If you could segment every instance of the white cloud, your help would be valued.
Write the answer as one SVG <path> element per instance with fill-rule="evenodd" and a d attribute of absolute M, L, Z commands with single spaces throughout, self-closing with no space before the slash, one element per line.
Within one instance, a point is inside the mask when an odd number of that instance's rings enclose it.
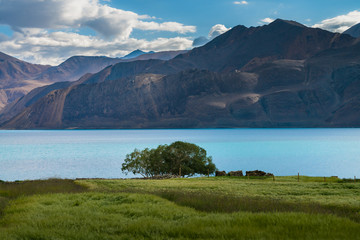
<path fill-rule="evenodd" d="M 233 3 L 237 5 L 247 5 L 250 4 L 246 1 L 234 1 Z"/>
<path fill-rule="evenodd" d="M 148 30 L 167 31 L 181 33 L 196 32 L 196 26 L 186 26 L 182 24 L 173 22 L 167 22 L 159 23 L 146 21 L 155 18 L 145 15 L 139 15 L 133 12 L 110 7 L 106 4 L 102 4 L 97 0 L 46 0 L 0 0 L 0 24 L 5 24 L 10 26 L 16 31 L 22 31 L 23 28 L 62 29 L 71 28 L 89 27 L 102 34 L 107 37 L 116 37 L 124 39 L 128 38 L 134 29 Z"/>
<path fill-rule="evenodd" d="M 261 20 L 261 23 L 265 24 L 263 23 L 268 24 L 274 21 L 274 19 L 270 18 L 265 18 Z"/>
<path fill-rule="evenodd" d="M 355 10 L 355 11 L 350 12 L 347 14 L 334 17 L 335 18 L 326 19 L 317 24 L 316 24 L 311 27 L 320 28 L 321 28 L 329 31 L 342 33 L 354 25 L 360 22 L 360 11 Z"/>
<path fill-rule="evenodd" d="M 136 39 L 130 36 L 134 29 L 145 31 L 163 31 L 184 34 L 196 32 L 196 26 L 189 26 L 176 22 L 164 22 L 157 18 L 111 7 L 105 4 L 103 0 L 0 0 L 0 24 L 8 25 L 14 30 L 13 37 L 7 37 L 0 34 L 0 51 L 30 62 L 36 63 L 57 65 L 62 61 L 73 55 L 103 55 L 113 57 L 122 56 L 136 49 L 147 51 L 179 50 L 191 48 L 192 40 L 187 37 L 157 38 L 151 41 L 144 39 Z M 89 28 L 97 32 L 95 36 L 81 35 L 81 28 Z"/>
<path fill-rule="evenodd" d="M 12 39 L 4 39 L 0 45 L 0 51 L 30 62 L 44 64 L 57 65 L 69 57 L 76 55 L 99 56 L 120 57 L 136 49 L 141 49 L 145 51 L 152 51 L 175 50 L 187 49 L 191 47 L 193 42 L 192 40 L 184 37 L 166 38 L 160 38 L 150 41 L 143 39 L 136 39 L 132 38 L 124 39 L 118 39 L 108 40 L 92 36 L 81 35 L 77 33 L 56 31 L 51 33 L 44 32 L 29 36 L 21 33 L 15 33 Z"/>
<path fill-rule="evenodd" d="M 207 43 L 215 38 L 220 35 L 231 29 L 232 28 L 227 28 L 222 24 L 217 24 L 213 26 L 212 26 L 208 34 L 208 37 L 202 36 L 198 37 L 193 40 L 193 42 L 192 46 L 197 47 L 207 44 Z"/>
<path fill-rule="evenodd" d="M 227 28 L 222 24 L 217 24 L 213 26 L 210 30 L 208 35 L 210 39 L 212 39 L 224 33 L 230 29 L 231 28 Z"/>
<path fill-rule="evenodd" d="M 139 22 L 136 24 L 136 28 L 143 30 L 148 30 L 167 31 L 176 32 L 184 34 L 188 32 L 194 33 L 195 31 L 196 33 L 196 27 L 192 26 L 184 26 L 183 24 L 175 22 L 155 23 L 157 22 Z"/>

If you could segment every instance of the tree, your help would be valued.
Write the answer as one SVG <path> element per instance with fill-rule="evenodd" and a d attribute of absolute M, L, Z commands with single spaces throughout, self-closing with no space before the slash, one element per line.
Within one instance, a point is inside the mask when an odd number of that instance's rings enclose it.
<path fill-rule="evenodd" d="M 137 148 L 131 153 L 126 155 L 126 157 L 123 164 L 122 165 L 122 171 L 126 171 L 131 172 L 134 174 L 140 174 L 144 177 L 148 177 L 150 173 L 149 172 L 148 170 L 150 165 L 149 162 L 149 158 L 150 152 L 148 148 L 145 149 L 141 151 L 140 152 Z"/>
<path fill-rule="evenodd" d="M 215 166 L 212 162 L 212 158 L 207 156 L 206 150 L 194 144 L 189 143 L 185 142 L 177 141 L 168 146 L 167 147 L 165 153 L 164 160 L 168 167 L 169 173 L 175 175 L 187 176 L 191 176 L 195 174 L 207 174 L 208 172 L 213 173 L 215 170 Z"/>
<path fill-rule="evenodd" d="M 168 145 L 160 145 L 155 149 L 149 149 L 147 148 L 141 151 L 136 149 L 131 153 L 126 155 L 126 157 L 122 166 L 122 171 L 126 173 L 131 172 L 134 174 L 140 174 L 144 177 L 151 177 L 157 175 L 162 175 L 167 174 L 183 176 L 192 176 L 196 174 L 211 174 L 215 172 L 216 168 L 212 161 L 212 158 L 207 156 L 206 150 L 194 144 L 185 142 L 178 141 Z"/>

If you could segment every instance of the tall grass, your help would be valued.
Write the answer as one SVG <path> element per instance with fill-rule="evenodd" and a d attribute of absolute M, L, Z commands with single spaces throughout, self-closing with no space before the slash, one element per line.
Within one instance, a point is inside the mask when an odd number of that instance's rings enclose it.
<path fill-rule="evenodd" d="M 0 218 L 3 213 L 5 207 L 6 207 L 10 200 L 23 196 L 38 194 L 57 193 L 70 193 L 83 192 L 87 190 L 87 188 L 76 183 L 72 180 L 62 179 L 48 179 L 46 180 L 20 181 L 12 182 L 0 182 Z"/>
<path fill-rule="evenodd" d="M 83 186 L 79 185 L 74 182 L 74 180 L 62 179 L 49 179 L 45 180 L 20 181 L 14 182 L 0 182 L 0 196 L 9 198 L 13 198 L 26 195 L 40 194 L 53 193 L 67 193 L 82 192 L 87 189 Z"/>
<path fill-rule="evenodd" d="M 216 194 L 196 192 L 185 193 L 181 191 L 164 191 L 160 192 L 154 192 L 154 194 L 180 205 L 190 207 L 200 211 L 220 213 L 230 213 L 243 211 L 244 212 L 254 212 L 252 213 L 267 212 L 271 213 L 280 212 L 299 212 L 315 214 L 327 214 L 336 215 L 341 217 L 345 217 L 360 223 L 360 218 L 359 209 L 340 206 L 326 206 L 316 203 L 310 202 L 294 203 L 272 198 L 255 197 L 241 196 L 243 197 L 223 194 Z"/>
<path fill-rule="evenodd" d="M 8 203 L 9 201 L 9 199 L 5 198 L 0 196 L 0 217 L 2 217 L 3 213 L 3 211 Z"/>
<path fill-rule="evenodd" d="M 222 195 L 228 195 L 240 197 L 262 198 L 275 199 L 281 201 L 296 203 L 315 203 L 326 206 L 335 206 L 353 208 L 360 210 L 360 184 L 351 182 L 347 183 L 339 182 L 333 177 L 333 181 L 319 182 L 321 178 L 303 177 L 303 181 L 297 182 L 297 176 L 291 176 L 289 177 L 277 177 L 275 182 L 271 179 L 253 179 L 230 177 L 221 177 L 186 179 L 148 180 L 129 179 L 125 180 L 87 180 L 77 181 L 78 183 L 88 187 L 94 191 L 115 192 L 145 192 L 180 191 L 186 194 L 195 193 L 204 193 Z"/>
<path fill-rule="evenodd" d="M 277 177 L 275 182 L 270 178 L 236 178 L 232 177 L 154 180 L 79 180 L 75 181 L 54 179 L 43 181 L 31 181 L 7 183 L 0 183 L 0 210 L 9 202 L 0 221 L 0 240 L 31 239 L 72 239 L 76 240 L 107 239 L 309 239 L 360 239 L 360 183 L 345 183 L 335 178 L 327 179 L 304 177 L 301 182 L 297 182 L 297 176 L 290 177 Z"/>
<path fill-rule="evenodd" d="M 290 176 L 288 177 L 276 177 L 275 181 L 270 177 L 261 178 L 257 177 L 253 177 L 249 179 L 246 177 L 230 177 L 208 178 L 184 179 L 154 180 L 96 180 L 90 180 L 79 182 L 96 191 L 125 192 L 154 194 L 174 202 L 180 205 L 190 207 L 201 211 L 210 212 L 220 212 L 225 213 L 242 211 L 251 212 L 300 212 L 314 214 L 327 214 L 345 217 L 360 223 L 360 184 L 347 183 L 335 177 L 326 178 L 326 183 L 323 177 L 314 177 L 300 176 L 301 182 L 298 182 L 298 176 Z"/>
<path fill-rule="evenodd" d="M 200 212 L 190 208 L 177 205 L 160 197 L 145 194 L 121 193 L 93 193 L 36 195 L 16 200 L 6 211 L 6 215 L 0 221 L 0 239 L 5 240 L 26 239 L 64 239 L 68 240 L 115 239 L 359 239 L 360 229 L 360 224 L 344 218 L 339 218 L 331 215 L 296 213 L 251 213 L 247 212 L 225 213 L 212 213 Z"/>

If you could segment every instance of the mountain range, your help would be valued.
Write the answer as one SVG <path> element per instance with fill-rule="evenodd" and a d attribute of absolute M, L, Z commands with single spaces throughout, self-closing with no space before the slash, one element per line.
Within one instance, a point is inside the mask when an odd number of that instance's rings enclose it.
<path fill-rule="evenodd" d="M 33 64 L 26 62 L 20 60 L 0 52 L 0 110 L 10 103 L 28 93 L 32 89 L 50 84 L 56 82 L 69 81 L 73 81 L 77 80 L 86 73 L 95 73 L 103 69 L 108 66 L 121 62 L 126 62 L 139 60 L 156 59 L 168 60 L 186 51 L 149 52 L 147 53 L 140 50 L 136 50 L 122 58 L 112 58 L 101 56 L 73 56 L 57 66 L 41 65 Z"/>
<path fill-rule="evenodd" d="M 19 99 L 7 105 L 0 114 L 1 127 L 7 129 L 53 129 L 76 128 L 196 128 L 219 127 L 358 127 L 360 114 L 360 45 L 359 40 L 347 34 L 332 33 L 321 29 L 310 28 L 296 22 L 279 19 L 268 25 L 257 27 L 236 26 L 203 46 L 166 59 L 152 58 L 113 63 L 96 73 L 87 73 L 74 82 L 71 74 L 67 76 L 68 82 L 59 82 L 60 78 L 50 77 L 44 73 L 50 71 L 51 67 L 47 66 L 33 79 L 55 83 L 35 89 Z M 138 57 L 143 57 L 152 54 L 144 54 Z"/>

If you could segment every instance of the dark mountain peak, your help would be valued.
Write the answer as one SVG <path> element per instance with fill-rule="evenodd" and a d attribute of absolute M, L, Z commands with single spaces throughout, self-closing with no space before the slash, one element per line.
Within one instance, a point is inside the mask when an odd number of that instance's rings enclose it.
<path fill-rule="evenodd" d="M 223 45 L 237 45 L 236 42 L 243 41 L 248 41 L 252 42 L 255 41 L 259 42 L 261 41 L 268 42 L 272 42 L 276 40 L 274 39 L 279 39 L 284 38 L 284 33 L 290 29 L 294 29 L 294 34 L 298 33 L 297 29 L 306 29 L 309 28 L 297 22 L 289 20 L 277 19 L 269 24 L 264 26 L 254 27 L 247 28 L 246 26 L 242 25 L 238 25 L 234 27 L 225 33 L 219 36 L 205 45 L 211 46 L 216 45 L 216 46 Z M 252 41 L 248 39 L 255 37 Z"/>
<path fill-rule="evenodd" d="M 306 26 L 299 23 L 295 21 L 290 20 L 276 19 L 276 20 L 272 22 L 267 26 L 284 26 L 288 25 L 289 27 L 289 25 L 303 28 L 307 28 Z"/>
<path fill-rule="evenodd" d="M 353 37 L 358 38 L 360 37 L 360 23 L 359 23 L 355 25 L 350 28 L 343 33 L 343 34 L 347 34 Z"/>

